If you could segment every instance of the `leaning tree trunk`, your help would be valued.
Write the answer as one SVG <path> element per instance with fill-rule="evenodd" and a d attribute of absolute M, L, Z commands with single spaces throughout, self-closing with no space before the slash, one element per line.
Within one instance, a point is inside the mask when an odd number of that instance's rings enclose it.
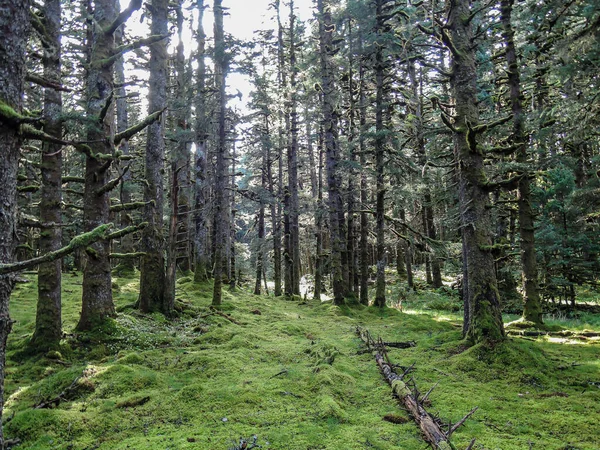
<path fill-rule="evenodd" d="M 494 258 L 492 254 L 491 223 L 489 209 L 490 204 L 486 181 L 483 152 L 478 146 L 478 135 L 485 129 L 479 126 L 477 75 L 475 49 L 472 44 L 473 36 L 470 20 L 464 20 L 471 15 L 470 0 L 452 0 L 449 4 L 449 13 L 444 34 L 444 42 L 452 54 L 452 88 L 455 104 L 455 115 L 453 128 L 454 149 L 459 181 L 459 202 L 463 243 L 463 262 L 467 288 L 464 293 L 465 309 L 468 320 L 466 324 L 466 337 L 470 342 L 494 341 L 503 339 L 505 335 L 501 316 L 499 295 L 494 267 Z"/>
<path fill-rule="evenodd" d="M 521 166 L 522 175 L 518 184 L 518 200 L 519 230 L 521 241 L 521 259 L 523 278 L 523 287 L 524 301 L 523 318 L 538 325 L 542 325 L 542 308 L 537 279 L 538 275 L 535 247 L 534 226 L 534 215 L 531 204 L 532 199 L 529 173 L 527 169 L 527 155 L 526 138 L 524 130 L 523 96 L 521 91 L 520 74 L 514 40 L 514 32 L 511 21 L 511 17 L 514 0 L 501 0 L 501 15 L 508 67 L 507 74 L 513 118 L 513 139 L 518 147 L 516 156 L 518 162 Z"/>
<path fill-rule="evenodd" d="M 21 139 L 18 124 L 4 116 L 4 109 L 11 110 L 18 114 L 21 112 L 25 71 L 25 59 L 30 19 L 30 0 L 4 0 L 0 9 L 0 27 L 3 31 L 3 37 L 0 41 L 0 105 L 4 106 L 0 114 L 0 183 L 0 253 L 0 263 L 11 263 L 13 258 L 16 242 L 16 191 L 18 162 Z M 12 324 L 9 314 L 9 300 L 15 278 L 10 275 L 0 275 L 0 419 L 1 421 L 4 398 L 4 387 L 6 344 Z M 0 424 L 0 448 L 4 448 L 4 438 Z"/>
<path fill-rule="evenodd" d="M 61 229 L 62 219 L 61 203 L 62 167 L 62 154 L 60 145 L 43 142 L 42 149 L 40 217 L 41 229 L 39 243 L 39 252 L 43 254 L 60 249 L 62 242 L 62 233 Z M 43 351 L 58 345 L 62 337 L 61 304 L 61 261 L 57 260 L 51 263 L 41 264 L 38 269 L 38 296 L 35 329 L 30 345 L 34 350 Z M 43 64 L 44 68 L 44 78 L 57 86 L 61 86 L 61 44 L 60 37 L 61 15 L 61 0 L 45 0 L 43 22 L 46 34 L 42 41 L 44 48 Z M 62 100 L 60 90 L 47 86 L 44 90 L 44 133 L 62 139 Z"/>
<path fill-rule="evenodd" d="M 323 108 L 324 140 L 325 144 L 327 180 L 329 195 L 329 220 L 331 248 L 329 262 L 330 269 L 332 273 L 333 295 L 333 303 L 337 305 L 343 304 L 346 288 L 344 284 L 344 277 L 342 263 L 342 255 L 345 250 L 344 236 L 342 232 L 343 228 L 340 223 L 340 209 L 343 216 L 343 209 L 338 170 L 339 161 L 337 112 L 336 111 L 336 96 L 333 71 L 332 55 L 334 51 L 333 40 L 333 34 L 335 27 L 332 21 L 331 8 L 328 0 L 318 0 L 321 67 L 321 84 L 323 91 Z"/>
<path fill-rule="evenodd" d="M 163 206 L 164 202 L 163 185 L 164 161 L 165 156 L 164 123 L 164 117 L 150 125 L 147 130 L 147 137 L 145 163 L 144 219 L 148 224 L 142 232 L 141 248 L 144 253 L 141 259 L 141 267 L 139 305 L 141 311 L 146 312 L 160 311 L 166 314 L 172 314 L 173 304 L 169 296 L 165 296 L 164 288 L 165 284 L 165 269 L 163 219 Z M 150 47 L 149 80 L 149 112 L 163 110 L 166 106 L 168 58 L 167 47 L 167 39 L 153 43 Z M 152 0 L 150 10 L 152 14 L 151 35 L 168 35 L 168 0 Z"/>
<path fill-rule="evenodd" d="M 88 127 L 87 138 L 92 152 L 86 155 L 84 198 L 84 231 L 88 232 L 109 221 L 109 174 L 114 156 L 114 141 L 113 72 L 114 62 L 110 62 L 113 55 L 115 44 L 114 34 L 108 29 L 117 16 L 116 0 L 98 0 L 95 5 L 91 36 L 91 48 L 89 69 L 86 82 L 87 106 L 86 117 L 97 118 L 98 123 Z M 115 312 L 112 295 L 110 254 L 110 242 L 104 239 L 86 248 L 87 258 L 83 276 L 81 317 L 77 326 L 77 330 L 90 330 L 108 318 L 114 316 Z"/>

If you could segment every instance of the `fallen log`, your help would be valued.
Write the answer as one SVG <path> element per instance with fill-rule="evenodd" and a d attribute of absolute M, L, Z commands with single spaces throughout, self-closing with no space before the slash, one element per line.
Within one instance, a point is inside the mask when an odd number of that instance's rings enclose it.
<path fill-rule="evenodd" d="M 372 339 L 369 332 L 358 327 L 356 333 L 372 352 L 379 368 L 385 379 L 391 387 L 393 393 L 399 400 L 407 410 L 419 427 L 426 442 L 435 450 L 456 450 L 455 446 L 449 440 L 451 434 L 459 427 L 475 412 L 477 408 L 474 409 L 453 426 L 448 426 L 449 432 L 443 432 L 438 421 L 427 412 L 423 405 L 423 401 L 427 399 L 431 390 L 424 396 L 422 400 L 418 400 L 418 394 L 415 396 L 409 386 L 405 383 L 404 378 L 410 372 L 413 366 L 409 367 L 401 376 L 397 374 L 387 355 L 382 341 L 377 342 Z M 473 447 L 473 440 L 469 447 Z"/>
<path fill-rule="evenodd" d="M 509 330 L 508 333 L 510 335 L 519 336 L 538 337 L 542 336 L 557 337 L 566 337 L 583 338 L 600 337 L 600 332 L 573 331 L 569 330 L 559 331 L 525 330 Z"/>

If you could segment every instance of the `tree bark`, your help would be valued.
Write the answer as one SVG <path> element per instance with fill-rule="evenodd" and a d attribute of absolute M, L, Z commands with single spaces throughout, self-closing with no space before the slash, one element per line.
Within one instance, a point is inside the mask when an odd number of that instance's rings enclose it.
<path fill-rule="evenodd" d="M 118 85 L 115 90 L 116 99 L 117 133 L 121 133 L 129 128 L 129 123 L 127 99 L 127 94 L 125 84 L 124 59 L 122 55 L 115 63 L 115 81 Z M 123 177 L 120 187 L 120 203 L 124 205 L 132 202 L 131 191 L 132 187 L 131 183 L 132 173 L 128 171 Z M 136 258 L 125 258 L 119 264 L 115 270 L 120 274 L 134 274 Z M 120 245 L 121 252 L 126 253 L 134 253 L 134 244 L 133 235 L 129 234 L 122 239 Z M 120 223 L 123 228 L 133 225 L 133 221 L 128 211 L 123 210 L 120 215 Z M 125 139 L 120 142 L 115 143 L 119 146 L 119 150 L 125 155 L 130 155 L 130 144 L 128 139 Z M 123 45 L 124 24 L 115 31 L 116 46 Z"/>
<path fill-rule="evenodd" d="M 294 1 L 290 0 L 290 15 L 289 19 L 290 27 L 290 48 L 289 52 L 290 60 L 290 127 L 291 137 L 290 144 L 288 148 L 288 178 L 289 202 L 290 245 L 289 250 L 291 253 L 291 293 L 294 295 L 300 295 L 300 265 L 299 220 L 298 177 L 298 137 L 297 86 L 297 71 L 295 29 L 296 17 L 294 13 Z"/>
<path fill-rule="evenodd" d="M 338 137 L 338 114 L 335 106 L 336 89 L 334 81 L 332 55 L 334 50 L 333 41 L 333 34 L 335 30 L 331 15 L 331 8 L 328 0 L 318 0 L 321 67 L 321 84 L 323 91 L 323 110 L 324 138 L 326 153 L 326 160 L 327 180 L 329 196 L 329 220 L 331 249 L 329 263 L 333 281 L 333 304 L 338 305 L 343 304 L 346 290 L 342 264 L 342 255 L 345 251 L 343 228 L 340 223 L 340 215 L 343 215 L 343 205 L 341 196 L 338 170 L 339 160 Z"/>
<path fill-rule="evenodd" d="M 196 124 L 195 187 L 195 242 L 195 256 L 194 281 L 203 282 L 208 280 L 210 269 L 210 250 L 208 224 L 210 220 L 207 201 L 208 151 L 207 153 L 208 121 L 206 110 L 205 92 L 206 86 L 206 67 L 205 63 L 206 39 L 203 24 L 204 11 L 205 7 L 204 0 L 197 0 L 198 18 L 197 38 L 198 46 L 197 54 L 198 64 L 196 75 Z"/>
<path fill-rule="evenodd" d="M 0 27 L 3 31 L 3 37 L 0 41 L 0 102 L 13 110 L 18 114 L 22 112 L 22 102 L 26 64 L 25 59 L 30 20 L 30 0 L 5 0 L 0 11 Z M 0 119 L 0 200 L 0 263 L 11 263 L 13 258 L 16 242 L 16 189 L 19 152 L 22 139 L 16 126 Z M 0 420 L 4 402 L 4 388 L 6 344 L 13 322 L 9 315 L 9 298 L 14 285 L 14 278 L 10 275 L 0 275 Z M 0 448 L 4 448 L 5 441 L 0 424 Z"/>
<path fill-rule="evenodd" d="M 443 36 L 444 42 L 452 54 L 452 88 L 455 104 L 455 122 L 453 126 L 454 149 L 459 181 L 459 202 L 463 243 L 463 261 L 466 283 L 466 288 L 464 297 L 466 314 L 468 318 L 465 337 L 471 342 L 494 341 L 502 340 L 505 336 L 500 309 L 500 301 L 494 267 L 494 259 L 491 251 L 492 243 L 488 193 L 484 186 L 486 180 L 483 153 L 478 147 L 479 119 L 477 96 L 478 91 L 475 52 L 472 42 L 473 38 L 470 21 L 465 20 L 471 13 L 469 0 L 453 0 L 449 2 L 448 18 Z"/>
<path fill-rule="evenodd" d="M 115 46 L 115 35 L 105 31 L 118 15 L 116 0 L 99 0 L 95 3 L 93 23 L 91 27 L 91 45 L 89 69 L 86 83 L 87 105 L 86 117 L 95 118 L 100 122 L 87 128 L 87 138 L 93 154 L 86 157 L 84 196 L 84 231 L 89 232 L 101 225 L 109 222 L 110 216 L 109 190 L 104 189 L 109 181 L 110 168 L 114 160 L 114 136 L 113 73 L 114 63 L 105 63 L 112 56 Z M 110 245 L 109 241 L 99 241 L 86 249 L 87 259 L 83 275 L 82 300 L 82 310 L 77 330 L 90 330 L 116 314 L 113 303 L 111 282 Z"/>
<path fill-rule="evenodd" d="M 511 17 L 514 0 L 501 0 L 501 20 L 503 29 L 502 34 L 505 42 L 508 67 L 507 73 L 513 119 L 513 141 L 519 146 L 516 155 L 517 161 L 521 166 L 521 177 L 518 184 L 518 204 L 519 230 L 521 242 L 521 261 L 523 276 L 523 291 L 524 301 L 523 318 L 538 325 L 543 323 L 542 308 L 538 284 L 538 274 L 535 248 L 534 219 L 529 172 L 527 168 L 527 149 L 524 128 L 523 96 L 521 89 L 519 65 L 514 40 L 514 32 L 511 21 Z"/>
<path fill-rule="evenodd" d="M 385 289 L 386 291 L 385 269 L 387 261 L 385 243 L 385 190 L 384 178 L 385 146 L 387 140 L 383 114 L 385 90 L 384 85 L 386 70 L 386 64 L 383 53 L 384 43 L 376 43 L 375 66 L 376 92 L 375 129 L 376 127 L 375 146 L 376 198 L 376 238 L 377 260 L 375 305 L 381 308 L 385 307 L 386 303 Z M 376 21 L 375 34 L 378 35 L 383 32 L 384 23 L 383 12 L 384 0 L 376 0 Z"/>
<path fill-rule="evenodd" d="M 215 80 L 218 98 L 218 139 L 216 151 L 215 194 L 214 216 L 215 220 L 215 243 L 214 282 L 212 306 L 221 306 L 223 277 L 226 265 L 226 259 L 227 226 L 226 221 L 228 216 L 226 212 L 227 205 L 225 195 L 228 174 L 225 160 L 226 154 L 226 132 L 225 125 L 226 103 L 226 83 L 227 63 L 225 49 L 222 0 L 214 0 L 213 8 L 214 14 L 215 60 Z"/>
<path fill-rule="evenodd" d="M 163 191 L 164 164 L 165 152 L 164 130 L 165 116 L 153 123 L 147 128 L 147 137 L 145 163 L 145 180 L 144 199 L 147 203 L 144 209 L 144 220 L 149 225 L 142 231 L 141 248 L 145 254 L 141 260 L 140 292 L 139 301 L 140 310 L 145 313 L 158 311 L 167 314 L 172 314 L 173 304 L 165 293 L 165 252 L 163 217 L 164 196 Z M 148 98 L 149 104 L 149 113 L 166 108 L 167 69 L 168 56 L 167 49 L 167 39 L 153 43 L 150 47 L 150 60 L 149 69 L 150 73 Z M 168 35 L 168 0 L 152 0 L 151 7 L 152 18 L 151 27 L 151 35 Z"/>
<path fill-rule="evenodd" d="M 41 226 L 39 244 L 39 249 L 42 254 L 60 249 L 62 243 L 62 212 L 61 208 L 62 192 L 62 158 L 61 145 L 44 142 L 42 148 L 40 219 Z M 30 346 L 40 352 L 59 345 L 62 335 L 61 304 L 61 260 L 40 265 L 38 269 L 38 296 L 35 329 Z M 42 42 L 44 49 L 43 65 L 44 69 L 44 78 L 58 86 L 62 85 L 61 68 L 61 31 L 61 0 L 45 0 L 42 22 L 47 34 Z M 60 91 L 47 86 L 44 90 L 44 132 L 62 140 L 62 100 Z"/>

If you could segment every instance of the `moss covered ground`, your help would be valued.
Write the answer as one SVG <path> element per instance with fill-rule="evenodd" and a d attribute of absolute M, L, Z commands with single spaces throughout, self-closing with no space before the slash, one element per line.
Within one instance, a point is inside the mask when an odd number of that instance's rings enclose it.
<path fill-rule="evenodd" d="M 10 338 L 7 368 L 5 430 L 8 437 L 21 439 L 23 449 L 232 449 L 242 437 L 255 437 L 263 449 L 309 450 L 326 449 L 425 449 L 417 428 L 392 397 L 373 360 L 354 333 L 359 325 L 388 341 L 416 341 L 416 348 L 389 350 L 390 359 L 402 366 L 415 365 L 414 377 L 422 392 L 439 383 L 431 395 L 430 411 L 454 423 L 476 405 L 480 408 L 452 438 L 457 448 L 465 448 L 473 437 L 477 438 L 476 449 L 600 449 L 600 348 L 596 339 L 511 338 L 494 348 L 464 347 L 460 334 L 460 314 L 451 293 L 426 291 L 403 297 L 402 309 L 352 306 L 336 307 L 327 302 L 295 301 L 250 294 L 241 289 L 233 293 L 224 290 L 223 312 L 240 324 L 210 311 L 211 284 L 194 284 L 189 277 L 178 280 L 179 317 L 170 321 L 159 315 L 143 316 L 131 308 L 139 292 L 136 278 L 116 278 L 113 286 L 119 317 L 98 333 L 68 336 L 58 350 L 37 356 L 28 353 L 26 344 L 33 330 L 36 296 L 35 275 L 29 283 L 19 284 L 11 299 L 11 315 L 16 321 Z M 64 274 L 64 329 L 69 333 L 76 325 L 80 306 L 81 276 Z M 599 320 L 590 320 L 573 329 L 600 329 Z M 38 405 L 62 395 L 54 408 L 34 408 Z M 401 295 L 391 289 L 390 298 Z"/>

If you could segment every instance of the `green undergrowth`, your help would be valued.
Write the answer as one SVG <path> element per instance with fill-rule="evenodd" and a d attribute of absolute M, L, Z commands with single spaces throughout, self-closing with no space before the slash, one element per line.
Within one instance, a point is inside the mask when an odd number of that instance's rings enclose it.
<path fill-rule="evenodd" d="M 137 278 L 116 278 L 113 287 L 119 316 L 96 334 L 68 335 L 58 350 L 37 356 L 23 352 L 34 325 L 36 290 L 35 281 L 18 285 L 11 299 L 12 316 L 16 321 L 9 343 L 7 370 L 6 436 L 20 439 L 25 449 L 229 449 L 242 437 L 256 436 L 263 449 L 409 449 L 422 450 L 426 447 L 414 422 L 393 423 L 383 420 L 384 416 L 406 416 L 380 375 L 375 362 L 354 333 L 358 325 L 389 342 L 414 340 L 418 346 L 408 349 L 389 349 L 390 360 L 402 366 L 415 365 L 414 379 L 422 392 L 439 383 L 431 395 L 429 410 L 454 423 L 476 405 L 480 408 L 452 438 L 457 448 L 466 448 L 472 438 L 477 437 L 476 449 L 597 449 L 599 427 L 595 418 L 600 404 L 600 365 L 598 346 L 592 341 L 512 338 L 492 348 L 478 346 L 467 348 L 463 344 L 456 312 L 443 310 L 431 315 L 355 305 L 339 307 L 324 303 L 252 295 L 240 289 L 235 292 L 224 289 L 222 312 L 240 324 L 210 311 L 211 284 L 194 284 L 188 276 L 177 283 L 178 315 L 169 321 L 159 314 L 141 315 L 133 309 L 139 287 Z M 78 319 L 81 277 L 64 274 L 64 329 L 70 334 Z M 33 407 L 61 395 L 53 409 Z M 438 299 L 448 294 L 433 292 L 428 298 Z"/>

